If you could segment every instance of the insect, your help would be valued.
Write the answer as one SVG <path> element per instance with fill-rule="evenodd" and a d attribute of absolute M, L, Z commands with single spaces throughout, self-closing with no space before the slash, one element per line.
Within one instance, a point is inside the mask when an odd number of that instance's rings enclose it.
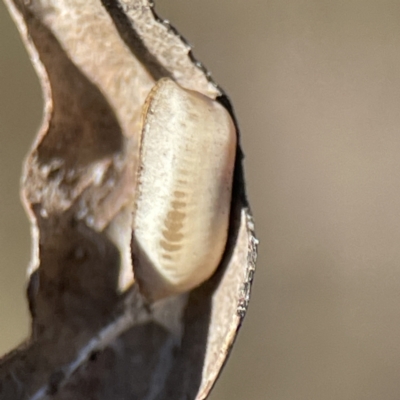
<path fill-rule="evenodd" d="M 132 256 L 135 276 L 141 290 L 151 301 L 193 289 L 209 278 L 217 269 L 226 246 L 230 210 L 232 183 L 236 149 L 236 130 L 229 113 L 221 104 L 197 92 L 186 90 L 170 79 L 164 77 L 153 88 L 146 101 L 143 114 L 138 185 L 133 221 Z"/>

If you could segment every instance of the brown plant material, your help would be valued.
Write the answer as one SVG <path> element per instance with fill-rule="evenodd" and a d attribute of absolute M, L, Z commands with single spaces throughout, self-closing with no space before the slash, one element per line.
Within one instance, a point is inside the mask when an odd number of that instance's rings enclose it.
<path fill-rule="evenodd" d="M 157 18 L 148 0 L 5 0 L 21 32 L 43 87 L 45 108 L 42 127 L 26 161 L 23 179 L 22 196 L 32 224 L 33 252 L 29 273 L 28 296 L 32 319 L 32 335 L 24 344 L 0 360 L 0 399 L 19 399 L 203 399 L 207 397 L 227 357 L 247 308 L 254 269 L 257 243 L 245 195 L 240 152 L 238 148 L 235 170 L 229 239 L 223 260 L 216 274 L 204 284 L 190 292 L 150 304 L 143 299 L 134 281 L 130 256 L 132 206 L 135 192 L 141 112 L 147 95 L 158 79 L 168 76 L 187 89 L 195 90 L 223 104 L 233 116 L 229 100 L 200 64 L 193 59 L 190 48 L 169 24 Z"/>

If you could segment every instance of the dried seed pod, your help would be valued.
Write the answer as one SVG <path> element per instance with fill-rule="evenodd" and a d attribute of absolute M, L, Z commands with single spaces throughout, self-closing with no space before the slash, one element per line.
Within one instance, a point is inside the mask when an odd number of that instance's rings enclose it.
<path fill-rule="evenodd" d="M 108 400 L 111 392 L 118 398 L 179 400 L 190 399 L 205 400 L 213 386 L 228 356 L 248 306 L 254 273 L 257 246 L 252 219 L 245 193 L 241 156 L 236 160 L 227 251 L 221 270 L 206 284 L 186 295 L 172 297 L 151 307 L 138 295 L 136 283 L 128 288 L 117 283 L 130 252 L 131 210 L 137 182 L 132 175 L 137 171 L 141 113 L 147 95 L 160 76 L 169 76 L 182 86 L 214 99 L 221 96 L 229 108 L 229 100 L 210 79 L 209 75 L 194 58 L 187 44 L 177 32 L 158 18 L 148 0 L 83 1 L 57 0 L 4 0 L 18 25 L 44 89 L 45 110 L 42 127 L 27 158 L 23 179 L 24 201 L 32 222 L 35 271 L 30 269 L 29 295 L 32 318 L 32 335 L 25 344 L 0 360 L 0 398 L 32 398 L 55 397 L 59 400 L 94 398 Z M 216 103 L 204 97 L 201 106 L 194 106 L 201 118 L 205 117 L 204 102 L 215 112 Z M 144 275 L 137 263 L 135 271 L 143 287 L 152 270 L 144 268 Z M 164 113 L 171 119 L 178 107 L 171 105 L 172 114 Z M 218 235 L 210 228 L 212 238 L 221 243 Z M 216 124 L 204 123 L 210 133 Z M 153 278 L 147 288 L 154 289 L 156 282 Z M 159 286 L 167 291 L 164 277 Z M 204 168 L 210 159 L 205 151 Z M 204 266 L 217 265 L 208 259 Z M 209 182 L 218 182 L 215 174 Z M 152 294 L 160 296 L 161 290 Z"/>
<path fill-rule="evenodd" d="M 159 81 L 149 95 L 144 108 L 139 176 L 133 229 L 132 250 L 134 273 L 143 293 L 152 300 L 193 289 L 211 276 L 219 265 L 226 245 L 230 211 L 232 180 L 236 149 L 236 131 L 230 115 L 222 105 L 197 92 L 186 90 L 170 79 L 165 78 Z"/>

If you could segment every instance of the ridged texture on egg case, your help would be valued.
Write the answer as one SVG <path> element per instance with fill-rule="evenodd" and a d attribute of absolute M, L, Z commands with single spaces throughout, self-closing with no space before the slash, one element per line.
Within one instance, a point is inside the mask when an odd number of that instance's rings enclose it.
<path fill-rule="evenodd" d="M 184 89 L 170 79 L 165 78 L 159 81 L 149 95 L 144 108 L 139 177 L 133 228 L 132 250 L 134 273 L 142 292 L 152 300 L 189 290 L 201 284 L 213 274 L 220 263 L 226 244 L 230 211 L 232 180 L 236 149 L 236 131 L 230 116 L 223 106 L 201 94 Z"/>

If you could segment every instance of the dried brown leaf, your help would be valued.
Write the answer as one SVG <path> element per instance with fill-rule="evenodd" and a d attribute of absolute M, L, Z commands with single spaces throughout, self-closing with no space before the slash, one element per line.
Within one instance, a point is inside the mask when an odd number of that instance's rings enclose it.
<path fill-rule="evenodd" d="M 131 209 L 135 192 L 141 110 L 146 97 L 157 80 L 167 76 L 189 89 L 195 90 L 221 102 L 233 114 L 228 98 L 193 57 L 189 46 L 170 25 L 157 18 L 148 0 L 5 0 L 22 34 L 43 87 L 45 108 L 42 127 L 26 160 L 22 191 L 24 202 L 32 223 L 33 252 L 29 275 L 28 296 L 32 319 L 32 334 L 28 341 L 0 360 L 0 399 L 7 399 L 182 399 L 203 399 L 207 397 L 228 355 L 247 308 L 255 264 L 256 241 L 244 189 L 241 152 L 238 147 L 228 245 L 222 262 L 216 274 L 200 287 L 188 293 L 150 304 L 143 299 L 134 281 L 130 259 Z"/>

